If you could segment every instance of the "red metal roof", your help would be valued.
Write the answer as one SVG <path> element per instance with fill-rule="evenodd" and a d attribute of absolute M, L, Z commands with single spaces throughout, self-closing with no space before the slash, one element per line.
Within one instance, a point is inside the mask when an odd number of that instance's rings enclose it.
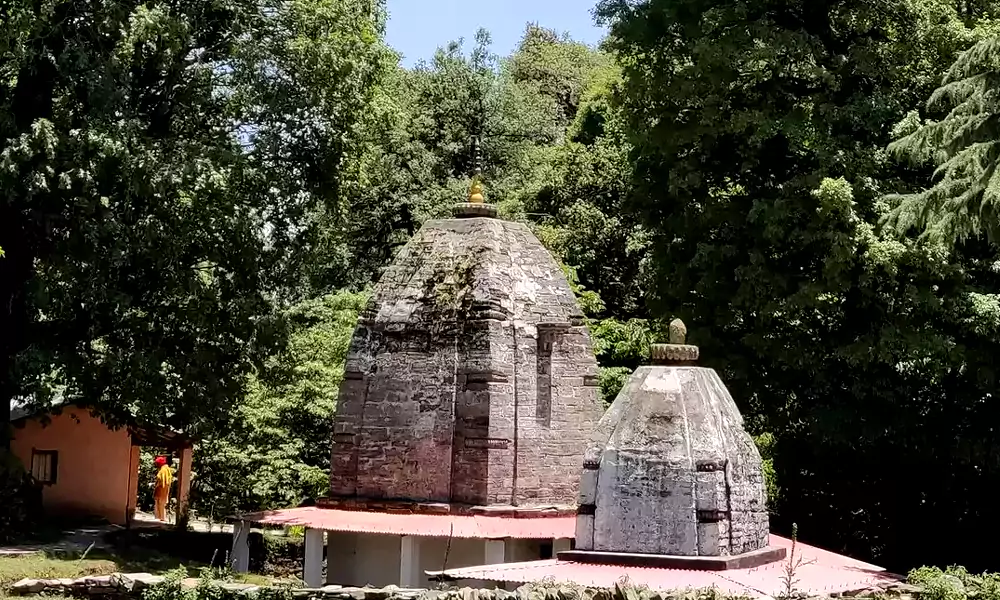
<path fill-rule="evenodd" d="M 507 538 L 532 539 L 574 538 L 575 534 L 575 516 L 526 517 L 378 512 L 312 507 L 303 507 L 242 516 L 238 519 L 263 525 L 288 526 L 298 525 L 328 531 L 440 537 L 491 539 Z"/>
<path fill-rule="evenodd" d="M 787 559 L 757 568 L 720 571 L 702 571 L 594 564 L 565 561 L 555 559 L 452 569 L 442 572 L 447 576 L 459 579 L 522 583 L 535 582 L 544 580 L 557 583 L 570 582 L 593 587 L 609 587 L 626 579 L 634 585 L 644 585 L 657 590 L 693 588 L 716 588 L 728 594 L 754 597 L 775 596 L 785 590 Z M 794 590 L 812 595 L 862 589 L 898 580 L 896 576 L 888 574 L 882 568 L 797 542 L 794 561 L 803 560 L 794 575 Z M 771 534 L 770 545 L 791 547 L 790 540 Z"/>

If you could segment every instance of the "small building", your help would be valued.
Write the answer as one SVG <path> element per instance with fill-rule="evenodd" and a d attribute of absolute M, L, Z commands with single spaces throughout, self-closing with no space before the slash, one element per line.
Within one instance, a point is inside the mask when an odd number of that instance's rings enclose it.
<path fill-rule="evenodd" d="M 324 544 L 327 558 L 326 581 L 334 584 L 428 586 L 427 570 L 544 558 L 570 548 L 574 533 L 580 466 L 591 433 L 604 411 L 598 395 L 597 366 L 586 324 L 563 270 L 526 225 L 497 218 L 497 212 L 474 188 L 468 202 L 455 205 L 451 219 L 430 220 L 414 235 L 380 279 L 353 335 L 334 421 L 329 496 L 308 507 L 238 517 L 233 556 L 237 571 L 247 568 L 246 536 L 250 524 L 278 526 L 300 525 L 306 527 L 304 580 L 310 585 L 322 584 Z"/>
<path fill-rule="evenodd" d="M 168 450 L 181 458 L 177 478 L 178 517 L 186 514 L 189 487 L 192 442 L 181 434 L 162 428 L 132 426 L 116 429 L 110 428 L 85 407 L 75 404 L 64 404 L 45 410 L 34 408 L 15 408 L 11 414 L 12 437 L 11 450 L 42 489 L 42 502 L 45 513 L 54 516 L 102 518 L 114 524 L 130 526 L 136 510 L 141 446 Z"/>

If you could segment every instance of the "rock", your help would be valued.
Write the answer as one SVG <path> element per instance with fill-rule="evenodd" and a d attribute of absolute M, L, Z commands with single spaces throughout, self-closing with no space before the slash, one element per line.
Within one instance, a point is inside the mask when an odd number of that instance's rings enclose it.
<path fill-rule="evenodd" d="M 885 587 L 885 591 L 886 591 L 892 594 L 918 594 L 924 590 L 921 587 L 901 582 L 899 583 L 893 583 Z"/>
<path fill-rule="evenodd" d="M 142 590 L 153 586 L 162 584 L 166 579 L 162 576 L 154 575 L 146 573 L 136 573 L 129 576 L 134 580 L 136 590 Z"/>
<path fill-rule="evenodd" d="M 46 587 L 41 581 L 33 579 L 22 579 L 11 586 L 11 590 L 15 595 L 31 594 L 35 594 L 40 592 Z"/>
<path fill-rule="evenodd" d="M 99 576 L 87 577 L 83 578 L 83 583 L 88 587 L 112 587 L 111 576 L 107 575 L 108 576 Z"/>
<path fill-rule="evenodd" d="M 244 594 L 258 591 L 260 587 L 255 585 L 246 583 L 224 582 L 219 585 L 220 589 L 231 592 L 240 593 L 244 593 Z"/>
<path fill-rule="evenodd" d="M 110 584 L 116 589 L 123 592 L 131 592 L 142 588 L 143 584 L 138 582 L 137 578 L 142 576 L 151 577 L 153 575 L 146 573 L 127 574 L 121 573 L 117 573 L 110 576 Z"/>
<path fill-rule="evenodd" d="M 853 590 L 845 591 L 842 596 L 849 597 L 860 597 L 867 598 L 877 596 L 884 592 L 878 587 L 866 587 Z"/>
<path fill-rule="evenodd" d="M 201 584 L 201 580 L 197 578 L 185 578 L 181 580 L 181 589 L 195 589 Z"/>
<path fill-rule="evenodd" d="M 118 590 L 127 592 L 132 590 L 132 586 L 133 582 L 129 579 L 127 575 L 120 573 L 115 573 L 110 576 L 110 580 L 109 582 L 111 586 Z"/>
<path fill-rule="evenodd" d="M 85 588 L 85 593 L 91 596 L 107 596 L 115 594 L 116 592 L 115 588 L 108 586 L 95 586 L 93 587 Z"/>

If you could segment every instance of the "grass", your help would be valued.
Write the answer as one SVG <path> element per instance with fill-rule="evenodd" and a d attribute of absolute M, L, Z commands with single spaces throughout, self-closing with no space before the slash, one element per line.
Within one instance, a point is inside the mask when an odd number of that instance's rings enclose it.
<path fill-rule="evenodd" d="M 118 572 L 137 572 L 162 573 L 182 566 L 177 560 L 165 556 L 127 557 L 96 551 L 87 555 L 38 553 L 28 555 L 0 557 L 0 587 L 7 587 L 18 580 L 26 578 L 39 579 L 54 579 L 106 575 Z M 198 569 L 191 566 L 188 570 L 191 576 L 197 576 Z"/>
<path fill-rule="evenodd" d="M 178 569 L 185 569 L 190 577 L 199 577 L 206 564 L 183 564 L 179 559 L 151 550 L 133 548 L 121 554 L 95 550 L 85 555 L 66 553 L 40 553 L 16 556 L 0 556 L 0 600 L 6 598 L 5 591 L 14 583 L 24 578 L 39 579 L 55 579 L 107 575 L 118 572 L 129 573 L 141 572 L 159 574 Z M 250 573 L 233 575 L 232 580 L 257 585 L 266 585 L 275 581 L 271 578 Z M 60 600 L 52 596 L 46 596 L 46 600 Z"/>
<path fill-rule="evenodd" d="M 225 562 L 230 542 L 228 535 L 196 533 L 179 534 L 173 531 L 139 530 L 113 532 L 102 537 L 107 549 L 92 548 L 86 552 L 53 550 L 13 556 L 0 556 L 0 600 L 7 600 L 10 586 L 21 579 L 65 579 L 105 575 L 118 572 L 162 574 L 180 570 L 193 578 L 200 577 L 210 562 Z M 43 545 L 65 538 L 68 532 L 90 524 L 85 522 L 62 522 L 50 520 L 35 527 L 29 539 L 17 540 L 23 544 Z M 257 585 L 267 585 L 279 582 L 295 584 L 295 578 L 280 578 L 254 574 L 238 574 L 216 571 L 215 578 Z M 54 596 L 46 596 L 46 600 L 63 600 Z"/>

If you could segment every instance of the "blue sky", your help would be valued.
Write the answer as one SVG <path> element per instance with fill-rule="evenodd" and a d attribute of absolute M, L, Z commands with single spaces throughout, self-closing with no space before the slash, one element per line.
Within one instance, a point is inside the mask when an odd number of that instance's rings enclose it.
<path fill-rule="evenodd" d="M 476 30 L 483 26 L 492 33 L 494 52 L 503 56 L 510 53 L 520 39 L 527 22 L 532 21 L 557 31 L 570 33 L 574 39 L 591 44 L 599 42 L 605 32 L 594 24 L 591 12 L 596 0 L 387 0 L 390 15 L 387 30 L 388 43 L 404 55 L 403 64 L 410 67 L 421 59 L 430 59 L 436 48 L 460 37 L 466 39 L 466 48 L 470 47 Z"/>

